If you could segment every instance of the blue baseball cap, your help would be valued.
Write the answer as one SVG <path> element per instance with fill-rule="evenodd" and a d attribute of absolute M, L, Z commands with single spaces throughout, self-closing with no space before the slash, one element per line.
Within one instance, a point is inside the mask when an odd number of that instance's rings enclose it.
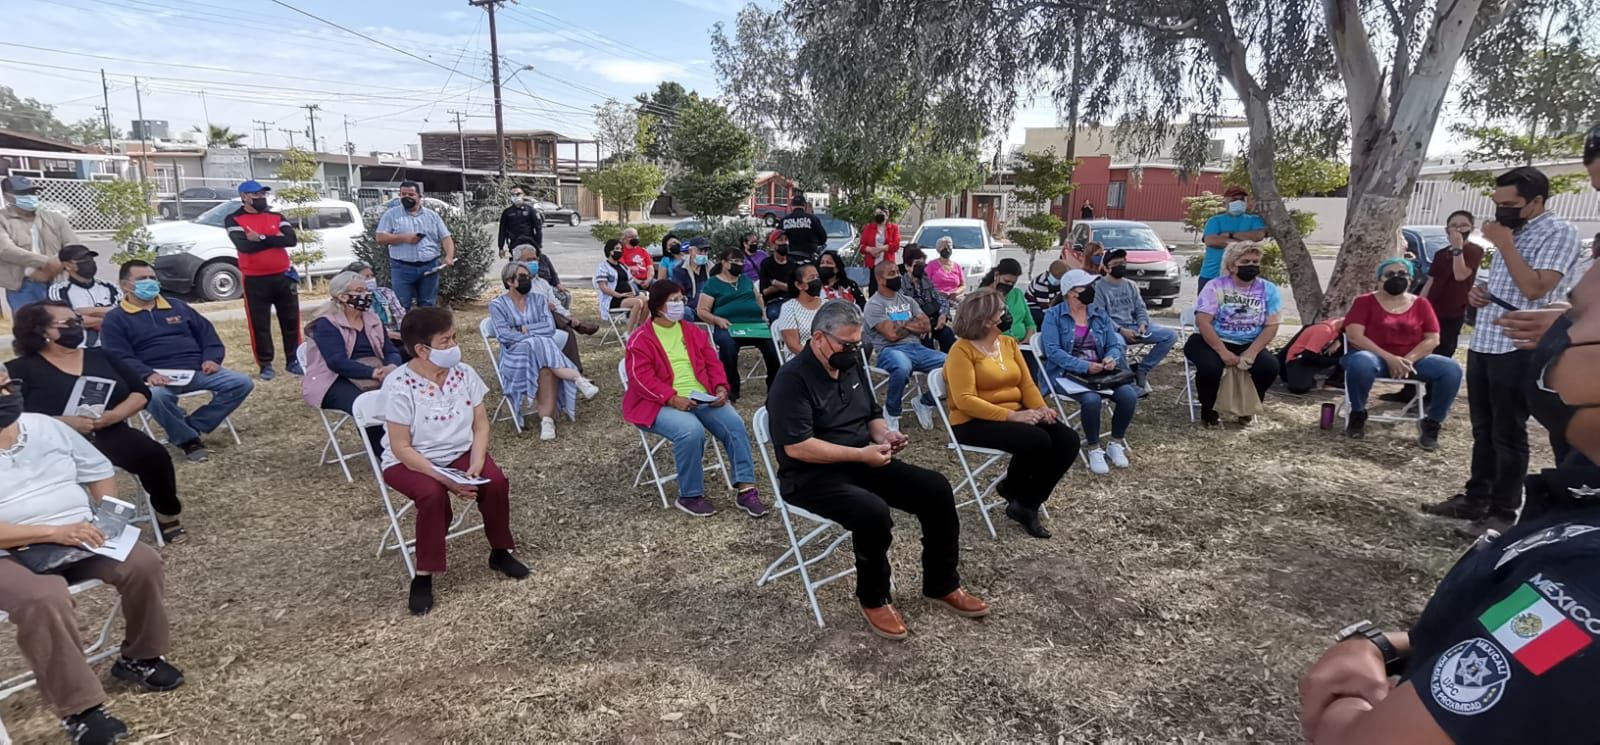
<path fill-rule="evenodd" d="M 37 189 L 37 185 L 27 176 L 9 176 L 0 181 L 0 185 L 6 193 L 14 194 L 31 193 Z"/>
<path fill-rule="evenodd" d="M 247 193 L 254 193 L 271 191 L 270 187 L 267 187 L 252 179 L 240 184 L 237 191 L 242 194 Z"/>

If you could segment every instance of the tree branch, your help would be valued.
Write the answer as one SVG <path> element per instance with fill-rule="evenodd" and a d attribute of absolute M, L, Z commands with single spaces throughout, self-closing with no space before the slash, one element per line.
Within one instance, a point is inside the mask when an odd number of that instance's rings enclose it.
<path fill-rule="evenodd" d="M 1158 17 L 1147 17 L 1120 11 L 1110 3 L 1091 0 L 1044 0 L 1040 2 L 1027 3 L 1023 6 L 1028 11 L 1047 8 L 1056 10 L 1086 12 L 1126 25 L 1140 28 L 1169 39 L 1200 38 L 1200 21 L 1189 14 Z"/>

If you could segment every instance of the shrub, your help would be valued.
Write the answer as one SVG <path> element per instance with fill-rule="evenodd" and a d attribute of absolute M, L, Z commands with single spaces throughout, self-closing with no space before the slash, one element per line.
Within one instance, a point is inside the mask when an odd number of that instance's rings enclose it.
<path fill-rule="evenodd" d="M 497 256 L 492 235 L 468 213 L 443 215 L 444 221 L 454 238 L 456 263 L 441 272 L 439 298 L 440 306 L 452 306 L 477 300 L 481 297 L 487 286 L 486 277 Z M 367 218 L 365 233 L 354 242 L 354 253 L 357 258 L 371 265 L 379 284 L 390 287 L 388 250 L 378 245 L 375 237 L 377 222 L 376 218 Z"/>
<path fill-rule="evenodd" d="M 739 240 L 745 233 L 755 233 L 761 240 L 763 245 L 770 229 L 763 226 L 758 220 L 729 219 L 716 222 L 706 231 L 680 231 L 673 233 L 685 241 L 697 237 L 706 237 L 710 242 L 710 248 L 714 255 L 726 248 L 735 248 L 739 246 Z"/>
<path fill-rule="evenodd" d="M 1289 286 L 1289 276 L 1283 260 L 1282 252 L 1276 241 L 1269 238 L 1262 243 L 1264 253 L 1263 255 L 1261 276 L 1278 285 L 1285 287 Z M 1199 276 L 1204 258 L 1204 252 L 1190 256 L 1186 261 L 1186 270 L 1189 276 L 1194 277 Z"/>
<path fill-rule="evenodd" d="M 657 245 L 670 230 L 669 226 L 649 223 L 628 225 L 638 231 L 642 245 Z M 590 232 L 592 236 L 603 244 L 611 239 L 619 239 L 624 228 L 622 224 L 615 222 L 600 222 L 591 225 Z"/>
<path fill-rule="evenodd" d="M 835 201 L 828 211 L 830 215 L 859 227 L 870 221 L 879 204 L 887 207 L 891 219 L 897 220 L 909 210 L 911 204 L 907 198 L 897 193 L 885 191 L 880 191 L 866 196 L 853 196 Z"/>

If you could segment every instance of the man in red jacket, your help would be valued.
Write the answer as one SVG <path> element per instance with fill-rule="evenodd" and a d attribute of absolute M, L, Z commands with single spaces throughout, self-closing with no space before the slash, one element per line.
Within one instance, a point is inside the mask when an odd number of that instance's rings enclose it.
<path fill-rule="evenodd" d="M 278 318 L 288 371 L 300 376 L 304 373 L 294 355 L 300 343 L 300 322 L 297 274 L 293 272 L 287 248 L 297 246 L 297 236 L 289 222 L 268 207 L 269 188 L 251 179 L 239 186 L 242 207 L 224 219 L 224 226 L 238 253 L 238 265 L 243 278 L 246 316 L 251 330 L 251 347 L 262 380 L 271 380 L 275 375 L 272 365 L 274 350 L 271 335 L 271 315 L 274 309 Z"/>
<path fill-rule="evenodd" d="M 872 221 L 862 228 L 860 242 L 866 268 L 871 269 L 880 261 L 886 261 L 891 264 L 896 263 L 900 242 L 900 229 L 897 223 L 889 221 L 886 208 L 880 205 L 877 209 Z"/>

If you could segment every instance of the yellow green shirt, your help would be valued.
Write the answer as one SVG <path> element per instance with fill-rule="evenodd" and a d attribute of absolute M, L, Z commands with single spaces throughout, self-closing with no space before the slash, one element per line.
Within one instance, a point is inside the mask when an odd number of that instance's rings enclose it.
<path fill-rule="evenodd" d="M 656 334 L 665 351 L 673 372 L 673 384 L 678 395 L 687 396 L 692 393 L 709 393 L 698 380 L 685 343 L 681 324 L 675 323 L 667 327 L 656 326 Z"/>

